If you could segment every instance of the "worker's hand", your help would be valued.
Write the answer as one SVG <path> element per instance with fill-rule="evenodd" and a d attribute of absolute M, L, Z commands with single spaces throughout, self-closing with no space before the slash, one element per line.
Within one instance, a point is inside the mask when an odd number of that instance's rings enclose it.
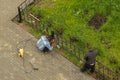
<path fill-rule="evenodd" d="M 84 58 L 83 60 L 82 58 L 80 61 L 81 64 L 85 62 Z"/>
<path fill-rule="evenodd" d="M 54 47 L 54 42 L 53 43 L 52 41 L 51 46 Z"/>

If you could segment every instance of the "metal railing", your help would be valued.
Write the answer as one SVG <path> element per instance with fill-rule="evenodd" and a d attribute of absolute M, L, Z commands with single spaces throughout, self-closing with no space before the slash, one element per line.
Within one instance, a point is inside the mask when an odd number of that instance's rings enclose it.
<path fill-rule="evenodd" d="M 58 45 L 59 45 L 64 49 L 66 50 L 73 55 L 78 59 L 82 59 L 84 56 L 85 55 L 81 48 L 77 46 L 77 45 L 72 43 L 71 41 L 66 39 L 62 37 L 60 38 L 59 39 Z"/>
<path fill-rule="evenodd" d="M 97 78 L 99 78 L 101 80 L 120 80 L 120 74 L 118 73 L 116 73 L 111 70 L 100 62 L 98 60 L 96 63 L 96 70 Z"/>
<path fill-rule="evenodd" d="M 118 73 L 116 73 L 107 67 L 97 60 L 96 63 L 96 69 L 95 74 L 96 72 L 96 78 L 99 80 L 120 80 L 120 74 Z M 70 53 L 71 53 L 75 56 L 80 60 L 84 58 L 85 54 L 82 50 L 81 48 L 76 45 L 72 44 L 69 40 L 67 40 L 64 38 L 60 38 L 59 43 L 59 44 L 62 48 L 66 50 Z"/>
<path fill-rule="evenodd" d="M 23 20 L 25 21 L 31 25 L 34 27 L 32 28 L 38 29 L 42 31 L 44 29 L 46 28 L 42 26 L 40 26 L 40 19 L 39 19 L 33 15 L 31 14 L 24 15 L 27 13 L 24 13 L 25 8 L 29 6 L 31 4 L 35 2 L 35 0 L 26 0 L 18 6 L 18 12 L 19 20 L 17 21 L 22 22 Z M 120 80 L 120 76 L 119 74 L 114 72 L 101 63 L 102 62 L 97 61 L 96 64 L 96 75 L 98 79 L 99 80 Z M 76 45 L 71 43 L 71 41 L 66 39 L 62 37 L 60 39 L 59 37 L 58 43 L 63 49 L 67 50 L 67 51 L 75 56 L 80 60 L 84 57 L 85 53 L 83 52 L 81 48 Z"/>
<path fill-rule="evenodd" d="M 34 3 L 35 3 L 36 0 L 25 0 L 25 1 L 21 3 L 18 7 L 18 14 L 19 18 L 18 22 L 22 22 L 25 9 L 30 5 Z"/>
<path fill-rule="evenodd" d="M 36 17 L 31 14 L 28 14 L 25 19 L 25 21 L 31 25 L 34 29 L 39 30 L 40 20 Z"/>

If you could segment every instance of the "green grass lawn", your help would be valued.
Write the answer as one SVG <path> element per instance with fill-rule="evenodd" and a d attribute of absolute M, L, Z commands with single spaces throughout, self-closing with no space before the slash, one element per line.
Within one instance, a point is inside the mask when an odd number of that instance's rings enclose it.
<path fill-rule="evenodd" d="M 76 44 L 82 48 L 83 48 L 83 51 L 87 52 L 87 44 L 92 45 L 97 51 L 101 53 L 99 57 L 98 56 L 98 60 L 113 70 L 116 71 L 120 72 L 120 31 L 120 22 L 119 24 L 120 18 L 120 0 L 61 0 L 43 0 L 36 5 L 30 10 L 30 14 L 31 13 L 41 19 L 41 26 L 42 26 L 54 29 L 55 30 L 63 30 L 63 36 L 69 39 L 72 38 L 76 39 L 77 40 Z M 105 23 L 101 25 L 99 29 L 95 29 L 95 27 L 89 25 L 89 21 L 93 18 L 92 17 L 97 14 L 101 15 L 106 18 L 106 22 Z"/>

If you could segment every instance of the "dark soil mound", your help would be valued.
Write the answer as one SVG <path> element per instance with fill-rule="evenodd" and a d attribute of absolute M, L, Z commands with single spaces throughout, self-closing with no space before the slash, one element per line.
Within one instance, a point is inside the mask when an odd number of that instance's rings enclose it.
<path fill-rule="evenodd" d="M 97 29 L 98 29 L 102 26 L 101 25 L 105 23 L 107 19 L 103 16 L 99 14 L 95 14 L 97 15 L 94 15 L 92 19 L 90 20 L 88 24 L 91 26 L 93 26 Z"/>

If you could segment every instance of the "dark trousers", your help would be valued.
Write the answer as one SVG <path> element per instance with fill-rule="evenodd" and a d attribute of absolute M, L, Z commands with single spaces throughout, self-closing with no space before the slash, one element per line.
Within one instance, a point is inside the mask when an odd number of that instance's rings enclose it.
<path fill-rule="evenodd" d="M 80 70 L 83 72 L 87 71 L 89 68 L 91 73 L 93 73 L 95 70 L 95 65 L 96 64 L 92 65 L 85 63 L 82 69 Z"/>
<path fill-rule="evenodd" d="M 50 50 L 46 47 L 44 47 L 43 52 L 48 52 Z"/>

